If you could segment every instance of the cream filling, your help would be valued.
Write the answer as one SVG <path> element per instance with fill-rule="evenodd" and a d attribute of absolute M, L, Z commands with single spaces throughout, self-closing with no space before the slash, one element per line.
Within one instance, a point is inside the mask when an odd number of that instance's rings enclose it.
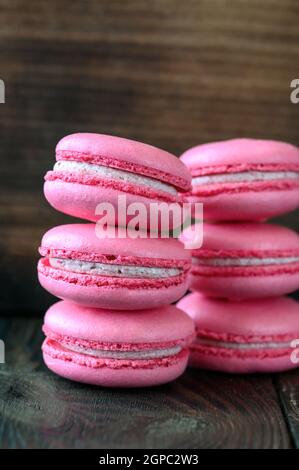
<path fill-rule="evenodd" d="M 80 346 L 62 342 L 60 344 L 66 349 L 72 351 L 77 352 L 81 354 L 102 358 L 115 359 L 131 359 L 142 360 L 159 358 L 173 356 L 177 354 L 182 350 L 182 346 L 174 346 L 170 348 L 160 349 L 145 350 L 135 351 L 113 351 L 87 348 Z"/>
<path fill-rule="evenodd" d="M 268 349 L 287 348 L 291 348 L 291 341 L 287 342 L 273 342 L 241 343 L 229 342 L 213 340 L 211 339 L 197 338 L 195 342 L 196 344 L 200 344 L 228 349 L 248 350 L 255 349 Z"/>
<path fill-rule="evenodd" d="M 74 272 L 93 275 L 118 277 L 141 278 L 164 278 L 176 276 L 181 274 L 182 270 L 177 268 L 164 268 L 154 267 L 134 266 L 110 264 L 95 262 L 89 262 L 80 260 L 56 258 L 49 258 L 49 262 L 52 267 L 62 269 L 66 271 Z"/>
<path fill-rule="evenodd" d="M 279 180 L 284 179 L 294 179 L 299 178 L 299 172 L 291 171 L 271 171 L 267 172 L 261 171 L 249 171 L 247 172 L 239 172 L 235 173 L 219 174 L 200 176 L 192 178 L 192 184 L 195 186 L 212 184 L 221 183 L 247 182 L 264 181 Z"/>
<path fill-rule="evenodd" d="M 192 258 L 192 265 L 211 266 L 219 266 L 223 267 L 228 266 L 260 266 L 279 265 L 292 263 L 299 262 L 299 256 L 292 257 L 288 257 L 266 258 L 215 258 L 214 259 L 208 258 Z"/>
<path fill-rule="evenodd" d="M 100 165 L 82 162 L 60 160 L 56 162 L 52 171 L 57 171 L 74 172 L 80 174 L 88 174 L 97 176 L 104 179 L 115 180 L 127 183 L 131 183 L 137 185 L 146 186 L 150 188 L 168 193 L 174 196 L 177 196 L 177 190 L 172 186 L 155 179 L 126 171 Z"/>

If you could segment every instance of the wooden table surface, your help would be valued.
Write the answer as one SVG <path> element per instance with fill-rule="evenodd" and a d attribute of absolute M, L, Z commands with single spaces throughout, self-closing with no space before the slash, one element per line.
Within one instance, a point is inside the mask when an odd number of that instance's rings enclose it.
<path fill-rule="evenodd" d="M 299 446 L 299 370 L 277 375 L 261 375 L 235 376 L 189 369 L 180 379 L 170 384 L 153 388 L 127 390 L 98 388 L 71 382 L 54 375 L 43 365 L 40 348 L 43 337 L 40 319 L 11 319 L 3 317 L 0 321 L 0 337 L 6 341 L 6 365 L 0 364 L 0 442 L 2 448 L 125 448 L 198 448 L 291 448 Z"/>

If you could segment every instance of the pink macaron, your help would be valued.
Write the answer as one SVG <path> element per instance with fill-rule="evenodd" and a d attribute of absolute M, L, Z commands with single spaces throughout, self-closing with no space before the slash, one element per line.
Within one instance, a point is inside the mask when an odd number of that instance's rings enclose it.
<path fill-rule="evenodd" d="M 44 360 L 49 369 L 61 376 L 75 381 L 109 387 L 141 387 L 162 384 L 173 380 L 182 374 L 186 367 L 189 353 L 188 347 L 194 338 L 194 325 L 192 320 L 183 312 L 174 306 L 161 307 L 153 310 L 112 312 L 105 310 L 84 307 L 65 301 L 60 301 L 52 306 L 46 313 L 43 329 L 46 338 L 42 347 Z"/>
<path fill-rule="evenodd" d="M 42 256 L 38 264 L 38 274 L 41 285 L 52 294 L 60 298 L 73 301 L 86 306 L 92 307 L 114 309 L 130 309 L 151 308 L 171 303 L 183 296 L 188 287 L 188 273 L 191 263 L 191 256 L 189 251 L 185 250 L 182 243 L 175 239 L 125 238 L 113 238 L 101 237 L 96 232 L 96 224 L 71 224 L 56 227 L 50 230 L 44 235 L 39 251 Z"/>
<path fill-rule="evenodd" d="M 48 172 L 45 177 L 44 193 L 49 203 L 58 210 L 67 214 L 92 221 L 98 221 L 103 210 L 96 209 L 101 202 L 110 203 L 116 212 L 116 223 L 127 223 L 133 218 L 128 212 L 128 207 L 137 203 L 142 203 L 146 209 L 148 217 L 145 224 L 150 222 L 150 208 L 151 204 L 163 203 L 169 205 L 180 200 L 179 192 L 189 191 L 191 187 L 191 176 L 185 165 L 173 155 L 165 151 L 146 144 L 122 138 L 105 135 L 89 133 L 79 133 L 64 137 L 58 144 L 56 148 L 56 163 L 53 170 Z M 119 214 L 118 207 L 126 208 L 126 214 Z M 126 200 L 120 203 L 119 196 L 126 196 Z M 170 212 L 170 227 L 173 222 Z"/>
<path fill-rule="evenodd" d="M 299 207 L 299 149 L 291 144 L 275 141 L 248 139 L 242 138 L 200 145 L 186 151 L 180 158 L 189 169 L 192 176 L 192 190 L 183 197 L 188 202 L 203 202 L 205 219 L 211 221 L 259 221 L 294 210 Z"/>
<path fill-rule="evenodd" d="M 282 297 L 245 301 L 236 303 L 221 299 L 214 299 L 205 297 L 198 293 L 192 293 L 183 298 L 176 306 L 185 311 L 195 322 L 197 336 L 191 348 L 189 365 L 196 367 L 234 373 L 273 372 L 278 372 L 298 367 L 299 361 L 299 303 L 290 298 Z"/>
<path fill-rule="evenodd" d="M 223 223 L 219 224 L 203 224 L 203 243 L 201 249 L 192 250 L 191 289 L 199 291 L 209 296 L 227 298 L 235 300 L 254 298 L 277 296 L 292 292 L 299 288 L 299 235 L 290 229 L 276 225 L 261 223 Z M 189 236 L 188 229 L 182 235 L 182 242 Z"/>

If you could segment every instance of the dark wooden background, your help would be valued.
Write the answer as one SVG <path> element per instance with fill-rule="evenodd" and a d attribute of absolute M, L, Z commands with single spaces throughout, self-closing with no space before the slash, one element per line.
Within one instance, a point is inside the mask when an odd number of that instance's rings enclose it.
<path fill-rule="evenodd" d="M 185 2 L 180 0 L 72 0 L 0 0 L 0 76 L 6 83 L 6 103 L 0 105 L 0 142 L 1 162 L 0 209 L 1 231 L 0 235 L 1 283 L 0 308 L 11 313 L 31 314 L 43 311 L 53 300 L 39 286 L 36 280 L 37 247 L 43 232 L 54 225 L 75 220 L 56 212 L 45 202 L 42 192 L 43 174 L 53 165 L 55 144 L 65 134 L 81 131 L 89 131 L 119 135 L 151 143 L 178 154 L 190 146 L 203 142 L 240 136 L 280 139 L 299 144 L 298 120 L 299 106 L 290 103 L 290 80 L 299 77 L 298 59 L 299 55 L 299 3 L 295 0 L 189 0 Z M 298 226 L 295 214 L 283 218 L 284 222 L 294 227 Z"/>

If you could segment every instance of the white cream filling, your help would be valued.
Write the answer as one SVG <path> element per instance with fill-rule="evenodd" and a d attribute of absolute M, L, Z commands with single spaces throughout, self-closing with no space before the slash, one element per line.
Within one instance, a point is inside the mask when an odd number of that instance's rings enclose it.
<path fill-rule="evenodd" d="M 261 171 L 249 171 L 247 172 L 242 172 L 222 174 L 207 175 L 203 176 L 199 176 L 192 178 L 192 183 L 194 186 L 220 183 L 241 182 L 270 181 L 273 180 L 290 179 L 294 179 L 299 178 L 299 172 L 291 171 L 271 171 L 267 172 Z"/>
<path fill-rule="evenodd" d="M 197 344 L 207 345 L 229 349 L 249 350 L 252 349 L 265 349 L 286 348 L 290 348 L 291 341 L 287 342 L 274 342 L 240 343 L 220 341 L 209 339 L 197 338 L 195 342 Z"/>
<path fill-rule="evenodd" d="M 105 179 L 121 181 L 127 183 L 132 183 L 138 185 L 144 186 L 161 191 L 166 192 L 177 197 L 177 190 L 172 186 L 155 179 L 126 171 L 100 165 L 88 163 L 72 161 L 66 161 L 62 160 L 56 162 L 52 171 L 57 171 L 74 172 L 80 174 L 84 173 L 94 175 Z"/>
<path fill-rule="evenodd" d="M 150 359 L 166 357 L 173 356 L 179 353 L 182 349 L 180 345 L 169 348 L 161 349 L 146 350 L 134 351 L 113 351 L 87 348 L 80 346 L 62 342 L 60 344 L 66 349 L 82 354 L 101 358 L 122 359 L 138 359 L 136 360 L 145 359 Z"/>
<path fill-rule="evenodd" d="M 288 257 L 266 258 L 213 258 L 215 259 L 207 258 L 192 258 L 192 265 L 211 266 L 258 266 L 279 265 L 292 263 L 299 262 L 299 257 Z"/>
<path fill-rule="evenodd" d="M 177 268 L 164 268 L 154 267 L 134 266 L 110 264 L 95 262 L 90 262 L 79 260 L 56 258 L 49 258 L 49 262 L 52 267 L 62 269 L 67 271 L 93 275 L 138 278 L 164 278 L 176 276 L 181 274 L 182 270 Z"/>

